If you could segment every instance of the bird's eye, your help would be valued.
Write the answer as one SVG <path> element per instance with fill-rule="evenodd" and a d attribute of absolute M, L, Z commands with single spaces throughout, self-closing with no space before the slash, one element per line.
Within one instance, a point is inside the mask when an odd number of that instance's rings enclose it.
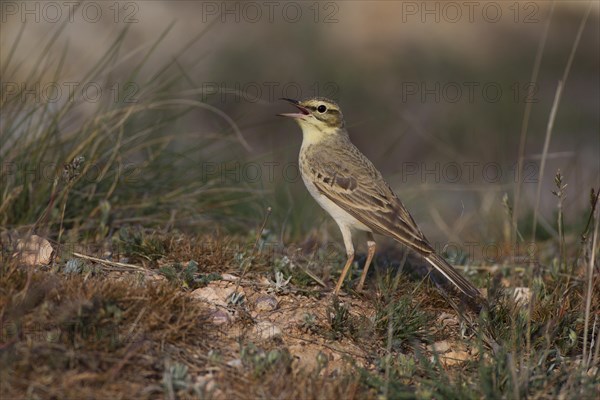
<path fill-rule="evenodd" d="M 319 105 L 317 109 L 318 112 L 320 113 L 324 113 L 327 109 L 328 108 L 324 105 Z"/>

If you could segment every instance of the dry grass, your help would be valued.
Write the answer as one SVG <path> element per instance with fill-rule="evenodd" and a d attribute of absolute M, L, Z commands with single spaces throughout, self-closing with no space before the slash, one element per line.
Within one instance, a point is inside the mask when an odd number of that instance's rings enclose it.
<path fill-rule="evenodd" d="M 135 279 L 113 279 L 109 277 L 71 276 L 67 277 L 45 272 L 35 272 L 30 276 L 14 264 L 5 265 L 2 283 L 3 348 L 2 352 L 3 390 L 5 398 L 21 398 L 25 395 L 35 398 L 121 398 L 133 395 L 144 397 L 161 388 L 154 387 L 160 380 L 166 360 L 173 359 L 183 361 L 205 353 L 216 332 L 207 323 L 207 308 L 173 286 L 160 282 L 147 285 L 136 284 Z M 200 372 L 207 362 L 201 357 L 188 365 L 191 371 Z"/>
<path fill-rule="evenodd" d="M 252 252 L 253 240 L 249 238 L 131 230 L 116 241 L 112 259 L 135 263 L 140 270 L 116 270 L 107 264 L 85 261 L 78 273 L 65 270 L 70 254 L 59 252 L 53 267 L 35 268 L 19 265 L 16 258 L 6 257 L 0 275 L 0 315 L 2 319 L 2 396 L 8 398 L 374 398 L 383 395 L 389 398 L 464 398 L 529 396 L 544 398 L 577 393 L 584 399 L 599 389 L 596 363 L 584 368 L 581 361 L 585 303 L 583 276 L 571 276 L 568 281 L 563 275 L 539 272 L 532 283 L 531 322 L 531 352 L 527 354 L 523 339 L 527 331 L 528 307 L 516 302 L 505 287 L 521 286 L 521 277 L 497 272 L 490 277 L 489 298 L 493 308 L 479 315 L 467 311 L 463 322 L 436 288 L 413 273 L 406 274 L 380 264 L 365 295 L 345 295 L 337 299 L 313 280 L 307 280 L 301 267 L 307 258 L 285 249 L 280 254 Z M 591 354 L 597 347 L 600 281 L 596 273 L 593 282 L 589 339 Z M 198 295 L 207 288 L 244 294 L 235 300 L 230 295 L 221 306 Z M 276 272 L 297 275 L 296 279 L 276 284 Z M 238 287 L 236 280 L 249 261 L 251 266 Z M 263 310 L 258 304 L 266 298 L 277 305 Z M 484 337 L 493 337 L 499 346 L 491 349 Z M 264 331 L 274 326 L 281 332 L 264 336 Z M 415 269 L 405 264 L 405 273 Z"/>

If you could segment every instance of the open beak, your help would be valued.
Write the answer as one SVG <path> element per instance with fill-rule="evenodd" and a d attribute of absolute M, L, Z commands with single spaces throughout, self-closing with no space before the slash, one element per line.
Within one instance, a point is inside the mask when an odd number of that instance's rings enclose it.
<path fill-rule="evenodd" d="M 282 98 L 279 100 L 284 100 L 292 104 L 297 107 L 300 112 L 298 113 L 285 113 L 278 114 L 276 115 L 280 116 L 295 118 L 299 118 L 303 119 L 307 116 L 310 115 L 309 111 L 305 107 L 301 106 L 298 100 L 291 99 L 287 98 Z"/>

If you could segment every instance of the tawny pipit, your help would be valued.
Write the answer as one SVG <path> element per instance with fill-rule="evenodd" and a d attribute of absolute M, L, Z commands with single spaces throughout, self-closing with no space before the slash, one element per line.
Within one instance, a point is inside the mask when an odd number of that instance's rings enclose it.
<path fill-rule="evenodd" d="M 337 295 L 354 258 L 354 248 L 352 238 L 352 230 L 367 231 L 368 256 L 357 289 L 362 290 L 368 270 L 374 255 L 376 246 L 373 233 L 389 236 L 425 257 L 428 262 L 468 296 L 475 299 L 480 299 L 480 292 L 445 260 L 436 253 L 409 213 L 390 187 L 383 179 L 381 174 L 373 165 L 350 141 L 339 106 L 333 101 L 323 98 L 314 98 L 303 101 L 283 99 L 295 105 L 300 112 L 279 115 L 294 118 L 299 124 L 303 133 L 303 140 L 299 157 L 299 167 L 304 183 L 313 197 L 334 219 L 341 230 L 348 258 L 334 291 Z"/>

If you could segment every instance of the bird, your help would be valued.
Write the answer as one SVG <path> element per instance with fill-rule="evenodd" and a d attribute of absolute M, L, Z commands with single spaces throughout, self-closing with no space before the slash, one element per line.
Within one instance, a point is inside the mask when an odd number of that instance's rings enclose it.
<path fill-rule="evenodd" d="M 346 252 L 347 260 L 333 292 L 337 296 L 354 259 L 355 254 L 352 234 L 356 231 L 366 232 L 368 252 L 364 267 L 357 288 L 358 293 L 362 291 L 368 271 L 376 250 L 375 234 L 389 237 L 421 255 L 431 265 L 468 297 L 475 300 L 482 299 L 480 291 L 441 256 L 437 254 L 406 208 L 373 164 L 351 141 L 345 126 L 344 116 L 338 104 L 332 100 L 322 97 L 313 97 L 302 101 L 286 98 L 281 99 L 294 105 L 300 112 L 277 114 L 281 116 L 291 118 L 299 124 L 303 134 L 303 138 L 299 156 L 299 166 L 300 174 L 307 189 L 320 206 L 335 220 L 341 232 Z"/>

